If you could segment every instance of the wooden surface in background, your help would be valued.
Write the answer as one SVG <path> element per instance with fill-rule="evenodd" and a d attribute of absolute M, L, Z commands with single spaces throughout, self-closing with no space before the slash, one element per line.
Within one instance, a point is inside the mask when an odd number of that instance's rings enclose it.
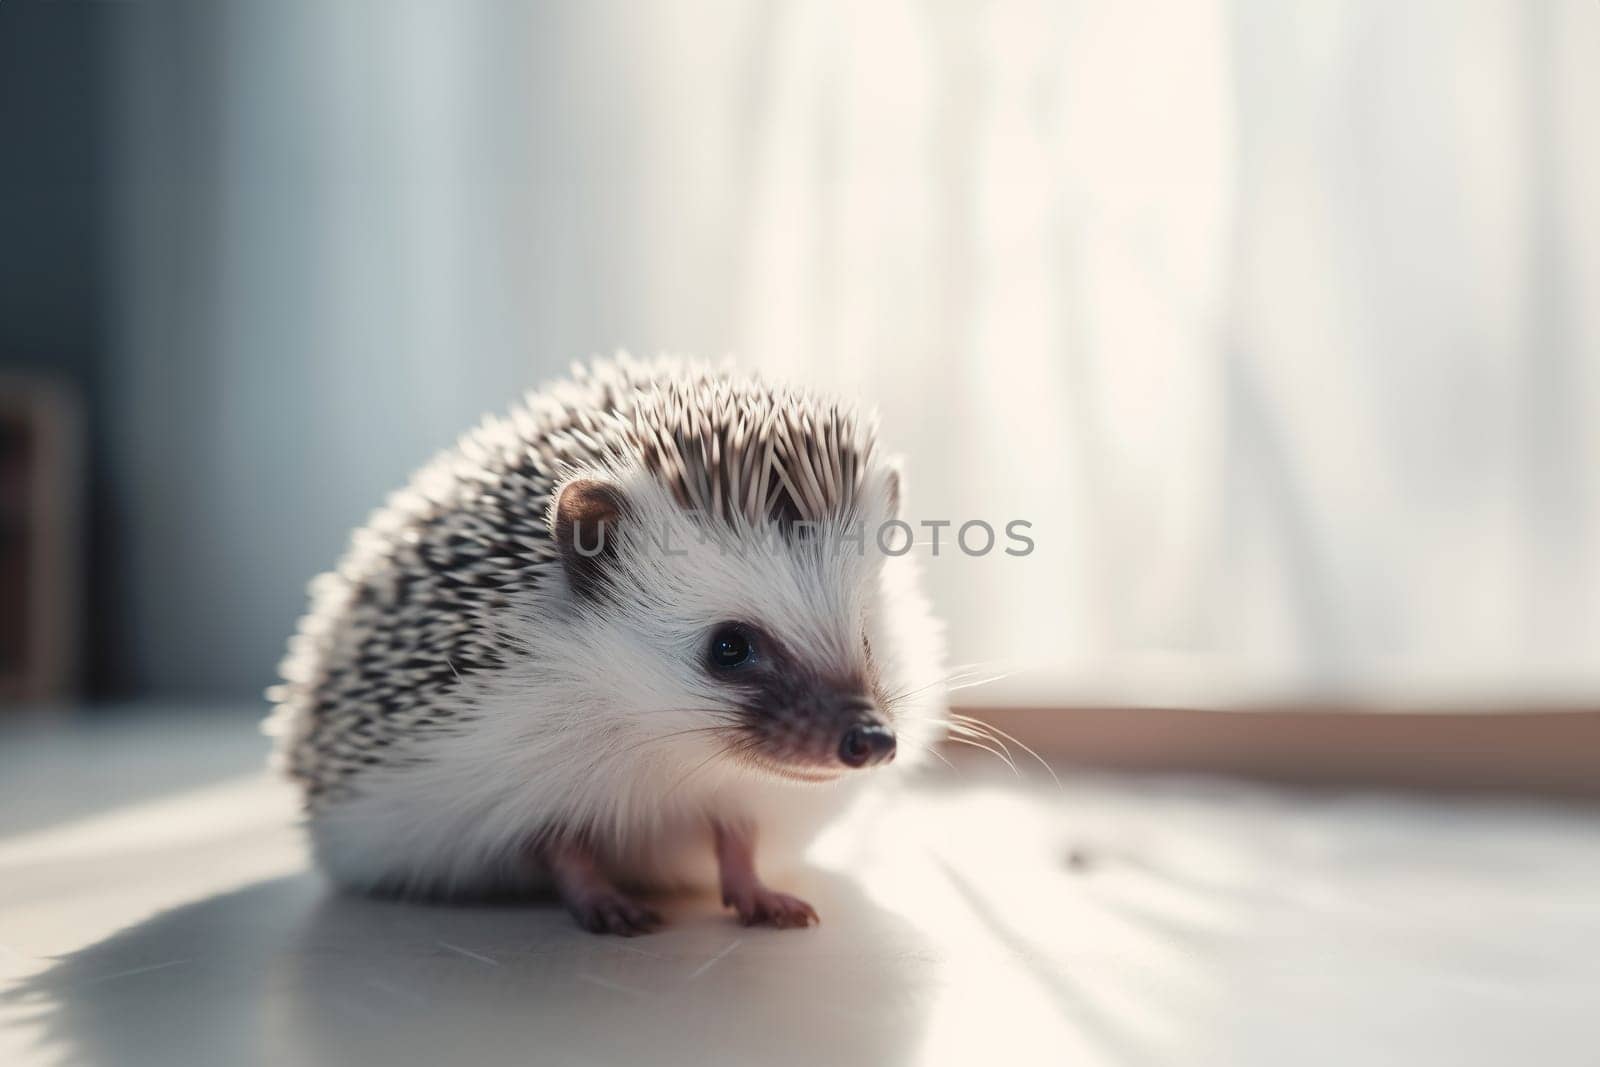
<path fill-rule="evenodd" d="M 1235 711 L 1140 708 L 970 708 L 963 711 L 1017 736 L 1058 766 L 1212 774 L 1300 784 L 1377 786 L 1407 789 L 1487 791 L 1600 798 L 1600 710 L 1502 712 L 1402 712 L 1338 709 L 1295 709 Z"/>

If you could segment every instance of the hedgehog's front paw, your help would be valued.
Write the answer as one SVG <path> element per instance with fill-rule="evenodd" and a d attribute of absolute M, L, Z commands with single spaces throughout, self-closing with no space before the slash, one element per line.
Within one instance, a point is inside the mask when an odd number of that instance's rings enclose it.
<path fill-rule="evenodd" d="M 591 933 L 612 934 L 629 937 L 653 932 L 662 922 L 660 915 L 654 910 L 639 904 L 612 889 L 598 889 L 567 900 L 568 909 L 580 926 Z"/>
<path fill-rule="evenodd" d="M 812 906 L 797 897 L 758 885 L 724 892 L 724 904 L 735 908 L 741 922 L 746 926 L 766 925 L 778 928 L 802 928 L 818 923 L 819 917 Z"/>

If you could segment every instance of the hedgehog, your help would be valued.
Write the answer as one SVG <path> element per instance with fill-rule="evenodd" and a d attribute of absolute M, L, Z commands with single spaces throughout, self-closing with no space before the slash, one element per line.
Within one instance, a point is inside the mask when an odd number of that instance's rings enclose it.
<path fill-rule="evenodd" d="M 504 417 L 489 417 L 423 468 L 357 531 L 336 570 L 317 578 L 270 697 L 276 764 L 298 785 L 315 862 L 336 885 L 353 891 L 438 899 L 557 895 L 583 929 L 622 936 L 650 932 L 663 921 L 649 894 L 713 885 L 744 924 L 802 928 L 819 920 L 810 903 L 769 887 L 756 867 L 758 842 L 765 871 L 794 867 L 810 841 L 861 795 L 921 763 L 943 730 L 942 637 L 909 555 L 882 552 L 877 532 L 900 514 L 900 467 L 876 449 L 876 421 L 848 403 L 696 361 L 615 357 L 529 394 Z"/>

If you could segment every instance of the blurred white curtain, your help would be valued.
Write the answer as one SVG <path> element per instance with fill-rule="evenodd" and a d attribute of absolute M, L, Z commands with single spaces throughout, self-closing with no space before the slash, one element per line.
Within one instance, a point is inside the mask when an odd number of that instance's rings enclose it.
<path fill-rule="evenodd" d="M 749 180 L 702 221 L 737 206 L 739 348 L 757 363 L 877 399 L 893 441 L 909 452 L 913 518 L 1033 520 L 1039 549 L 1028 559 L 943 557 L 931 567 L 959 659 L 1023 668 L 990 698 L 1261 699 L 1349 696 L 1403 700 L 1592 700 L 1600 691 L 1600 190 L 1600 7 L 1588 2 L 1102 3 L 837 3 L 782 8 L 761 62 L 727 92 L 736 101 Z"/>

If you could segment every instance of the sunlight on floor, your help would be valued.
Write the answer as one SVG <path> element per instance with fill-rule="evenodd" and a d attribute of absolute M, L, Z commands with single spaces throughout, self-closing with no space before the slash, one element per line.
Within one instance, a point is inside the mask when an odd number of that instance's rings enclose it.
<path fill-rule="evenodd" d="M 949 777 L 864 807 L 817 844 L 814 869 L 789 885 L 819 906 L 824 925 L 807 933 L 740 929 L 709 895 L 665 901 L 671 925 L 657 936 L 630 941 L 589 937 L 552 906 L 428 907 L 336 896 L 308 873 L 288 791 L 258 773 L 0 838 L 0 965 L 14 987 L 1 998 L 0 1062 L 158 1063 L 252 1060 L 276 1063 L 502 1061 L 699 1063 L 711 1047 L 726 1061 L 837 1064 L 1366 1062 L 1404 1051 L 1412 1063 L 1508 1062 L 1537 1034 L 1542 1063 L 1579 1062 L 1600 970 L 1600 917 L 1591 905 L 1600 877 L 1600 828 L 1578 810 L 1515 804 L 1302 794 L 1229 784 L 1074 777 L 1067 786 Z"/>
<path fill-rule="evenodd" d="M 0 977 L 9 983 L 45 972 L 54 958 L 99 941 L 178 903 L 201 899 L 303 869 L 306 851 L 297 835 L 286 831 L 294 817 L 294 797 L 288 788 L 259 772 L 150 801 L 140 802 L 40 830 L 0 838 Z M 7 1028 L 0 1030 L 0 1062 L 22 1063 L 11 1043 L 18 1036 Z M 9 1012 L 10 1004 L 0 999 L 0 1013 Z M 135 966 L 161 966 L 159 961 Z"/>

